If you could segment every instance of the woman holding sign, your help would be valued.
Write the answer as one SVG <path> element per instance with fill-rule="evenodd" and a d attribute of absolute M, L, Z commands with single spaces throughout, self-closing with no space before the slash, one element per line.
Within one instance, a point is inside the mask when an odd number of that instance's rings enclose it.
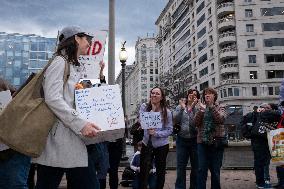
<path fill-rule="evenodd" d="M 86 55 L 90 46 L 92 37 L 79 27 L 71 26 L 63 29 L 59 34 L 59 43 L 57 49 L 56 55 L 44 74 L 44 79 L 42 84 L 44 92 L 45 102 L 57 117 L 56 121 L 48 136 L 46 146 L 43 152 L 39 158 L 35 159 L 35 162 L 38 163 L 36 189 L 57 189 L 65 172 L 68 188 L 85 189 L 89 189 L 98 188 L 98 181 L 88 168 L 88 155 L 86 146 L 80 136 L 95 137 L 100 129 L 98 126 L 83 119 L 74 107 L 74 100 L 75 86 L 83 76 L 83 69 L 78 60 L 79 55 Z M 66 82 L 64 80 L 65 62 L 67 61 L 70 73 Z"/>
<path fill-rule="evenodd" d="M 162 189 L 164 185 L 165 179 L 166 160 L 169 149 L 169 142 L 168 137 L 172 132 L 173 127 L 172 122 L 172 115 L 169 109 L 167 109 L 166 98 L 164 93 L 162 89 L 158 87 L 154 87 L 150 92 L 150 101 L 146 104 L 142 104 L 140 111 L 140 118 L 142 127 L 144 130 L 144 136 L 142 142 L 143 142 L 141 151 L 140 164 L 142 165 L 140 171 L 140 183 L 141 181 L 140 189 L 147 189 L 148 179 L 150 170 L 152 166 L 152 162 L 154 158 L 154 161 L 156 166 L 157 182 L 156 189 Z M 147 128 L 151 123 L 147 125 L 143 124 L 143 120 L 141 120 L 144 112 L 160 112 L 161 128 Z M 158 125 L 155 119 L 155 124 L 151 125 Z"/>

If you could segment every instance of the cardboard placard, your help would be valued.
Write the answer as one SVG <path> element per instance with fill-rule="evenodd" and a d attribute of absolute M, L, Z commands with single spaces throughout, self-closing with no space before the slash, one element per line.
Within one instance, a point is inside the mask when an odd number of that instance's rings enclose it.
<path fill-rule="evenodd" d="M 97 79 L 99 78 L 99 74 L 100 68 L 99 63 L 103 60 L 105 48 L 106 41 L 107 35 L 108 34 L 107 31 L 95 31 L 97 32 L 88 33 L 93 36 L 92 43 L 90 48 L 88 51 L 88 55 L 83 55 L 79 56 L 79 61 L 82 65 L 83 66 L 83 70 L 84 78 L 91 79 Z"/>
<path fill-rule="evenodd" d="M 12 99 L 10 90 L 6 90 L 8 91 L 4 91 L 0 92 L 0 115 L 1 113 L 7 105 Z M 0 142 L 0 151 L 1 151 L 5 150 L 9 148 L 8 146 Z"/>
<path fill-rule="evenodd" d="M 161 113 L 159 112 L 141 112 L 140 115 L 140 121 L 142 129 L 158 128 L 162 128 Z"/>
<path fill-rule="evenodd" d="M 83 137 L 86 144 L 90 144 L 95 143 L 106 141 L 112 141 L 116 139 L 124 137 L 124 131 L 125 127 L 124 116 L 121 99 L 121 95 L 120 90 L 118 85 L 109 85 L 107 86 L 96 87 L 78 90 L 75 91 L 75 98 L 76 110 L 80 113 L 81 117 L 89 121 L 90 122 L 94 123 L 102 129 L 97 136 L 93 138 L 89 138 Z"/>

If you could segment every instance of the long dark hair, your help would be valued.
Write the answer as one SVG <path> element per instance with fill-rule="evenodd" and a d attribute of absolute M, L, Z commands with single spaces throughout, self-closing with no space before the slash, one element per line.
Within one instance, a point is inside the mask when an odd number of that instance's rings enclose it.
<path fill-rule="evenodd" d="M 154 89 L 158 89 L 162 92 L 161 93 L 162 98 L 160 102 L 160 106 L 162 110 L 162 117 L 163 121 L 162 119 L 163 124 L 167 124 L 168 120 L 167 110 L 167 106 L 166 97 L 164 91 L 159 87 L 155 87 L 151 89 L 150 92 L 150 96 L 152 92 Z M 148 112 L 149 112 L 153 109 L 152 108 L 151 100 L 147 103 L 146 110 Z"/>
<path fill-rule="evenodd" d="M 61 34 L 58 39 L 59 39 L 59 44 L 56 52 L 58 55 L 65 56 L 70 63 L 74 65 L 79 66 L 80 64 L 78 61 L 77 53 L 78 51 L 78 45 L 75 39 L 75 35 L 66 39 L 63 42 L 62 40 L 64 39 L 64 35 L 62 34 Z M 80 34 L 75 34 L 79 37 L 83 37 L 86 35 L 82 33 L 78 33 Z M 65 50 L 65 54 L 62 53 L 62 50 Z"/>

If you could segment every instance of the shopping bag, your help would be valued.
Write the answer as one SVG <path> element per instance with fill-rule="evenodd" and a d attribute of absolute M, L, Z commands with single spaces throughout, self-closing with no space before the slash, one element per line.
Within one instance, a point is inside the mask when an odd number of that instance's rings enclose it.
<path fill-rule="evenodd" d="M 275 165 L 283 165 L 284 163 L 284 128 L 277 128 L 279 129 L 272 130 L 268 132 L 267 131 L 267 136 L 269 147 L 270 152 L 271 156 L 271 163 Z"/>
<path fill-rule="evenodd" d="M 21 90 L 12 100 L 0 114 L 0 141 L 2 142 L 14 150 L 31 157 L 39 157 L 43 150 L 45 146 L 48 134 L 54 123 L 56 118 L 45 102 L 43 94 L 42 84 L 44 73 L 48 67 L 52 62 L 55 56 L 47 63 L 43 70 L 34 76 Z M 65 61 L 64 84 L 65 84 L 67 80 L 70 73 L 70 64 Z"/>

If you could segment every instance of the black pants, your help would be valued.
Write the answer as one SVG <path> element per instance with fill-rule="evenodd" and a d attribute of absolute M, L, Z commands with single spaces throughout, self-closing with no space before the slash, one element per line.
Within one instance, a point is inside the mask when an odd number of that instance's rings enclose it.
<path fill-rule="evenodd" d="M 166 167 L 166 160 L 169 149 L 169 145 L 168 144 L 160 147 L 154 148 L 145 146 L 143 143 L 142 146 L 140 158 L 140 180 L 141 182 L 140 189 L 147 189 L 149 173 L 153 165 L 152 163 L 154 158 L 154 162 L 156 167 L 156 174 L 157 178 L 156 189 L 163 189 L 165 181 Z"/>
<path fill-rule="evenodd" d="M 37 178 L 36 189 L 57 189 L 62 179 L 64 173 L 66 173 L 67 185 L 67 189 L 93 189 L 95 184 L 92 181 L 91 175 L 89 171 L 88 167 L 68 168 L 60 168 L 41 165 L 37 165 Z"/>
<path fill-rule="evenodd" d="M 118 169 L 120 162 L 121 156 L 122 158 L 123 140 L 121 139 L 119 139 L 115 142 L 110 142 L 108 147 L 109 155 L 109 166 L 110 164 L 109 171 L 109 183 L 110 189 L 117 189 L 118 187 Z"/>

